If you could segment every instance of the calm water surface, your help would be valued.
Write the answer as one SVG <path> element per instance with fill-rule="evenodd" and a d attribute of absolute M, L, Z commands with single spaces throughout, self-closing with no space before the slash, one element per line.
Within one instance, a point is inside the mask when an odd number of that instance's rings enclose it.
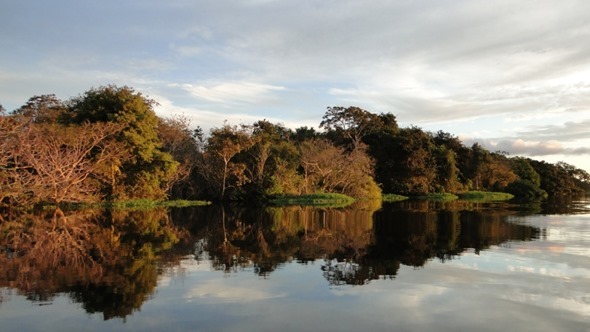
<path fill-rule="evenodd" d="M 24 253 L 4 245 L 0 279 L 0 331 L 303 331 L 590 331 L 590 201 L 582 200 L 547 206 L 516 206 L 504 204 L 442 203 L 409 202 L 382 206 L 366 203 L 347 209 L 278 208 L 250 209 L 212 207 L 156 212 L 118 212 L 84 217 L 94 220 L 88 231 L 96 243 L 89 245 L 91 255 L 68 254 L 66 258 L 50 244 L 78 231 L 65 228 L 39 248 L 39 239 Z"/>

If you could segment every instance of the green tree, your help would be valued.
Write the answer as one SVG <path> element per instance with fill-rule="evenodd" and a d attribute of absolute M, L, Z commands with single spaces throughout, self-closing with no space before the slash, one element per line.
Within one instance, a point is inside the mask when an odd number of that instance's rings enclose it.
<path fill-rule="evenodd" d="M 437 167 L 437 171 L 436 182 L 438 187 L 437 191 L 454 193 L 459 191 L 462 189 L 462 185 L 459 180 L 459 170 L 456 159 L 456 152 L 442 145 L 436 147 L 435 152 L 434 150 Z"/>
<path fill-rule="evenodd" d="M 199 174 L 204 178 L 215 198 L 221 200 L 226 199 L 226 191 L 230 188 L 237 189 L 248 180 L 245 174 L 245 169 L 246 165 L 244 163 L 235 161 L 235 156 L 241 152 L 250 148 L 253 143 L 250 133 L 246 127 L 232 126 L 226 123 L 221 127 L 212 129 L 206 143 L 198 169 Z"/>
<path fill-rule="evenodd" d="M 479 190 L 483 189 L 483 169 L 486 161 L 488 157 L 489 151 L 485 150 L 479 143 L 474 143 L 471 148 L 469 152 L 467 161 L 466 174 L 471 183 L 471 189 Z"/>
<path fill-rule="evenodd" d="M 431 136 L 418 127 L 402 128 L 396 135 L 388 135 L 382 141 L 381 149 L 386 149 L 379 152 L 378 164 L 382 163 L 380 171 L 380 178 L 384 183 L 383 187 L 386 192 L 397 193 L 409 195 L 422 195 L 430 192 L 435 189 L 435 181 L 437 174 L 437 165 L 434 152 L 437 148 L 432 141 Z"/>
<path fill-rule="evenodd" d="M 529 159 L 520 157 L 516 157 L 511 159 L 512 169 L 517 176 L 522 180 L 528 181 L 533 185 L 540 188 L 541 182 L 541 177 L 530 164 Z"/>
<path fill-rule="evenodd" d="M 250 182 L 244 187 L 247 197 L 256 198 L 264 197 L 269 195 L 286 194 L 295 194 L 298 192 L 297 188 L 300 181 L 296 171 L 299 159 L 299 153 L 295 145 L 291 139 L 293 132 L 285 127 L 281 124 L 274 124 L 265 120 L 261 120 L 254 123 L 250 128 L 252 135 L 252 146 L 238 156 L 238 160 L 244 162 L 246 166 L 245 173 Z"/>
<path fill-rule="evenodd" d="M 326 129 L 328 133 L 337 144 L 343 144 L 352 146 L 351 150 L 359 148 L 364 137 L 371 133 L 385 128 L 391 130 L 397 130 L 397 125 L 395 116 L 391 114 L 385 114 L 377 115 L 358 107 L 353 106 L 347 107 L 333 106 L 335 107 L 328 107 L 324 115 L 320 124 L 320 128 Z"/>
<path fill-rule="evenodd" d="M 569 174 L 567 170 L 557 165 L 542 161 L 530 160 L 530 164 L 541 177 L 541 188 L 547 192 L 551 196 L 576 195 L 581 193 L 584 191 L 577 186 L 573 177 Z"/>
<path fill-rule="evenodd" d="M 576 186 L 583 190 L 587 192 L 590 190 L 590 174 L 584 170 L 576 167 L 575 166 L 562 161 L 556 163 L 556 166 L 566 171 L 569 176 L 573 179 Z"/>
<path fill-rule="evenodd" d="M 306 140 L 318 138 L 322 135 L 318 132 L 312 127 L 302 126 L 303 127 L 296 128 L 294 132 L 291 136 L 291 139 L 296 142 L 301 142 Z"/>
<path fill-rule="evenodd" d="M 31 121 L 35 123 L 55 123 L 60 122 L 60 118 L 67 112 L 67 106 L 53 94 L 49 94 L 47 95 L 43 95 L 31 97 L 25 104 L 13 112 L 12 114 L 25 121 Z"/>
<path fill-rule="evenodd" d="M 198 190 L 194 181 L 192 175 L 197 164 L 198 159 L 202 149 L 202 143 L 199 138 L 200 128 L 191 131 L 190 124 L 190 120 L 183 116 L 175 116 L 168 118 L 160 118 L 158 126 L 158 136 L 162 143 L 162 150 L 171 155 L 179 164 L 174 176 L 170 178 L 168 184 L 170 195 L 176 198 L 194 198 Z"/>
<path fill-rule="evenodd" d="M 159 120 L 153 109 L 155 102 L 130 88 L 110 85 L 88 91 L 70 101 L 69 121 L 73 123 L 96 122 L 111 122 L 121 125 L 122 129 L 116 137 L 121 153 L 121 158 L 105 168 L 104 172 L 110 175 L 111 181 L 105 186 L 111 197 L 126 198 L 141 198 L 160 199 L 165 197 L 171 180 L 175 179 L 178 163 L 171 155 L 162 150 L 162 143 L 158 135 Z"/>

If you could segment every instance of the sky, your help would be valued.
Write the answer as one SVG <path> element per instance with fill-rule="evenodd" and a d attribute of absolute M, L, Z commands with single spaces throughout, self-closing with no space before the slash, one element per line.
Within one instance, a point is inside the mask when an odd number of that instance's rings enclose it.
<path fill-rule="evenodd" d="M 412 1 L 408 0 L 249 0 L 169 0 L 108 0 L 98 1 L 76 0 L 0 0 L 0 103 L 10 112 L 35 95 L 54 94 L 65 101 L 90 89 L 111 84 L 131 87 L 158 102 L 156 113 L 164 117 L 183 115 L 206 130 L 224 124 L 249 124 L 264 119 L 294 128 L 305 126 L 317 128 L 328 106 L 357 106 L 375 113 L 393 113 L 401 127 L 414 126 L 433 132 L 443 130 L 461 138 L 466 145 L 478 142 L 488 149 L 551 162 L 564 161 L 590 172 L 590 1 L 577 0 L 465 0 Z"/>

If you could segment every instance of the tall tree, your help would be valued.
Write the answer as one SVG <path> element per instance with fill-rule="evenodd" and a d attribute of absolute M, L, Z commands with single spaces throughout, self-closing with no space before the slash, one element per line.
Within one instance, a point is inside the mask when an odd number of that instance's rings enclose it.
<path fill-rule="evenodd" d="M 31 97 L 25 104 L 13 112 L 13 115 L 20 117 L 25 121 L 31 121 L 35 123 L 57 123 L 60 119 L 67 111 L 67 106 L 53 94 L 49 94 L 47 95 L 43 95 Z"/>
<path fill-rule="evenodd" d="M 455 193 L 462 189 L 462 185 L 459 180 L 459 170 L 456 159 L 456 152 L 442 145 L 436 147 L 435 154 L 437 169 L 437 178 L 436 176 L 437 191 Z"/>
<path fill-rule="evenodd" d="M 162 143 L 158 135 L 158 129 L 159 121 L 153 109 L 155 102 L 130 88 L 110 85 L 87 91 L 82 95 L 70 101 L 69 121 L 75 123 L 94 122 L 111 122 L 121 125 L 122 129 L 115 139 L 119 142 L 119 149 L 124 152 L 121 159 L 114 162 L 106 171 L 111 173 L 113 180 L 108 189 L 112 197 L 126 198 L 144 198 L 159 199 L 164 198 L 170 182 L 175 176 L 178 164 L 170 154 L 162 150 Z"/>
<path fill-rule="evenodd" d="M 333 137 L 337 144 L 350 144 L 353 149 L 359 148 L 364 137 L 370 133 L 384 128 L 397 129 L 397 125 L 395 118 L 392 114 L 387 114 L 377 115 L 358 107 L 352 106 L 347 108 L 338 106 L 328 107 L 324 115 L 320 124 L 320 128 L 326 129 Z"/>
<path fill-rule="evenodd" d="M 162 143 L 162 150 L 167 153 L 171 154 L 179 164 L 175 174 L 169 180 L 167 186 L 169 191 L 173 197 L 180 198 L 193 197 L 197 191 L 196 184 L 192 181 L 191 176 L 198 160 L 199 153 L 201 153 L 202 145 L 198 136 L 200 133 L 190 129 L 190 120 L 183 116 L 175 116 L 168 118 L 160 118 L 158 126 L 158 136 Z"/>
<path fill-rule="evenodd" d="M 246 166 L 245 173 L 249 180 L 245 190 L 248 197 L 256 198 L 256 197 L 280 194 L 287 192 L 294 193 L 294 189 L 297 185 L 296 168 L 298 164 L 298 151 L 291 139 L 293 132 L 285 127 L 281 124 L 273 124 L 266 120 L 256 121 L 250 128 L 252 141 L 252 146 L 238 156 L 238 160 L 242 161 Z"/>
<path fill-rule="evenodd" d="M 436 148 L 430 135 L 417 127 L 401 128 L 398 133 L 394 135 L 387 135 L 382 138 L 381 146 L 377 145 L 371 145 L 373 153 L 378 155 L 378 179 L 383 185 L 384 191 L 409 195 L 422 195 L 430 192 L 435 189 L 435 180 L 437 176 L 437 165 L 435 152 Z"/>
<path fill-rule="evenodd" d="M 245 127 L 232 126 L 226 123 L 221 127 L 212 129 L 203 153 L 198 171 L 208 183 L 217 199 L 222 200 L 226 198 L 226 191 L 230 188 L 236 188 L 241 185 L 247 180 L 244 174 L 245 164 L 234 162 L 234 157 L 239 153 L 246 150 L 252 146 L 252 140 L 250 134 Z"/>
<path fill-rule="evenodd" d="M 528 181 L 536 187 L 540 187 L 541 183 L 541 177 L 530 164 L 529 159 L 520 157 L 516 157 L 511 159 L 512 169 L 517 176 L 522 180 Z"/>

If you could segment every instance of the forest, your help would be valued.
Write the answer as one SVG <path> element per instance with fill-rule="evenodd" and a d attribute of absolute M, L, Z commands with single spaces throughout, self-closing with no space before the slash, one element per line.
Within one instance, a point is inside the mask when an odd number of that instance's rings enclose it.
<path fill-rule="evenodd" d="M 183 116 L 159 118 L 154 111 L 157 102 L 126 86 L 109 85 L 89 90 L 64 102 L 53 95 L 32 96 L 22 107 L 9 112 L 0 106 L 0 210 L 11 211 L 45 204 L 86 203 L 140 199 L 156 200 L 177 199 L 220 201 L 239 201 L 259 203 L 276 196 L 294 196 L 317 193 L 338 193 L 357 198 L 379 198 L 385 193 L 419 196 L 431 193 L 459 193 L 473 190 L 508 192 L 520 199 L 535 200 L 556 196 L 581 194 L 590 191 L 590 174 L 566 162 L 550 163 L 486 150 L 480 145 L 465 146 L 456 136 L 442 131 L 428 132 L 416 126 L 401 128 L 392 113 L 376 114 L 357 107 L 329 106 L 316 129 L 312 127 L 288 128 L 282 124 L 261 120 L 251 124 L 223 124 L 207 133 Z"/>

